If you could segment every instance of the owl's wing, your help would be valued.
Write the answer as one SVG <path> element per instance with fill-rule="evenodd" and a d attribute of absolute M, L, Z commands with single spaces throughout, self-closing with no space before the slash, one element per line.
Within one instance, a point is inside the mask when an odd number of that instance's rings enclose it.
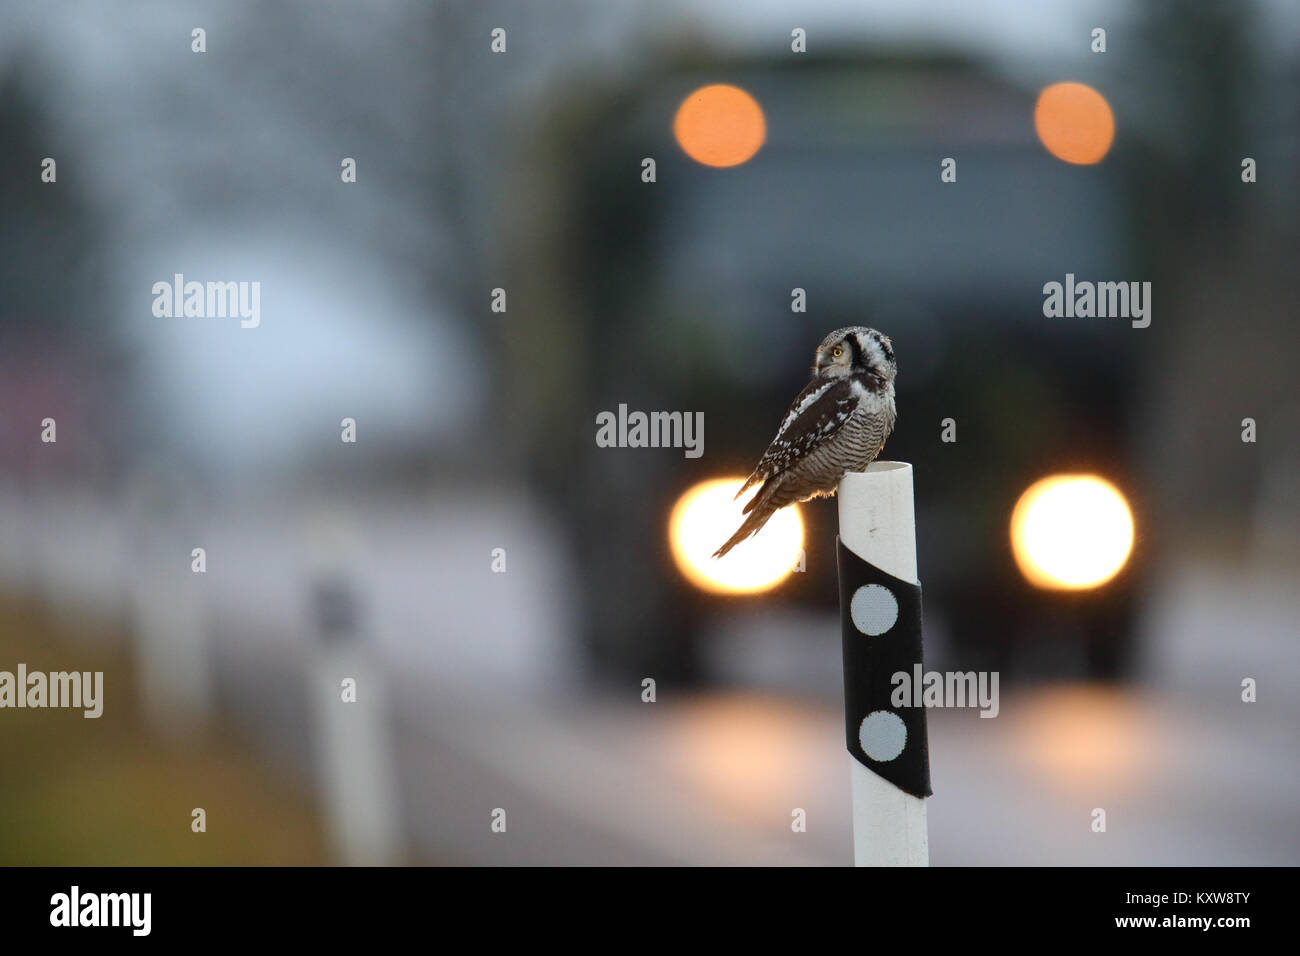
<path fill-rule="evenodd" d="M 857 408 L 858 402 L 850 380 L 846 378 L 831 381 L 815 380 L 807 386 L 793 402 L 778 431 L 753 472 L 742 487 L 741 492 L 753 485 L 786 471 L 825 442 L 831 439 Z M 762 495 L 758 493 L 744 507 L 744 514 L 753 509 Z"/>

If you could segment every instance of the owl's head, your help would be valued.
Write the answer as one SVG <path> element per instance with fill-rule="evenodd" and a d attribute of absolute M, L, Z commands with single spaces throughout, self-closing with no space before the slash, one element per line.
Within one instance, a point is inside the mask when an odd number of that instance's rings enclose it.
<path fill-rule="evenodd" d="M 817 349 L 813 375 L 824 378 L 841 378 L 856 375 L 870 375 L 886 385 L 894 380 L 897 369 L 893 348 L 889 337 L 874 329 L 863 327 L 846 327 L 830 333 Z"/>

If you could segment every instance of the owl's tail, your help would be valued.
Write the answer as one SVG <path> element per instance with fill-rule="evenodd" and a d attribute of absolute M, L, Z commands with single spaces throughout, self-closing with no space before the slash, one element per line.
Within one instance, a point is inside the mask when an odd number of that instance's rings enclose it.
<path fill-rule="evenodd" d="M 763 504 L 755 508 L 741 525 L 735 534 L 714 553 L 713 558 L 720 558 L 724 556 L 735 546 L 759 531 L 767 522 L 777 509 L 769 504 Z"/>

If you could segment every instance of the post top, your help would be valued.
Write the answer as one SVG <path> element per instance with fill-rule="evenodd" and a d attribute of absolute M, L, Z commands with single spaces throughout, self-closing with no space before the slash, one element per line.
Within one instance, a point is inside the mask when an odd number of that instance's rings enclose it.
<path fill-rule="evenodd" d="M 905 483 L 910 485 L 912 480 L 912 467 L 910 463 L 893 461 L 876 461 L 868 465 L 865 471 L 846 473 L 842 481 L 841 492 L 846 489 L 852 490 L 857 487 L 878 486 L 882 483 Z"/>
<path fill-rule="evenodd" d="M 846 547 L 871 564 L 904 581 L 917 582 L 912 466 L 904 462 L 873 462 L 865 472 L 846 473 L 839 488 L 839 534 Z"/>

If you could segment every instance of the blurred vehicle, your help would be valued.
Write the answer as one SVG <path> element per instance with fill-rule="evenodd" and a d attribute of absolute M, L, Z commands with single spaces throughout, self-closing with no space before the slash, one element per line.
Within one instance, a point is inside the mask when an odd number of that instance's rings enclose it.
<path fill-rule="evenodd" d="M 521 281 L 532 313 L 516 338 L 520 414 L 531 422 L 533 474 L 575 531 L 588 604 L 586 646 L 594 662 L 620 671 L 690 674 L 712 617 L 734 600 L 796 602 L 830 608 L 836 603 L 833 505 L 805 504 L 807 567 L 767 595 L 731 597 L 702 591 L 684 580 L 667 552 L 667 516 L 679 494 L 703 479 L 748 473 L 806 377 L 816 343 L 835 326 L 876 325 L 892 335 L 900 358 L 899 423 L 882 456 L 915 464 L 920 564 L 928 610 L 945 618 L 960 663 L 1029 674 L 1050 659 L 1095 677 L 1122 674 L 1133 633 L 1133 587 L 1126 571 L 1098 588 L 1067 591 L 1036 588 L 1016 569 L 1008 525 L 1016 500 L 1034 481 L 1056 473 L 1099 474 L 1131 498 L 1138 494 L 1128 470 L 1136 334 L 1122 319 L 1048 319 L 1043 314 L 1043 283 L 1074 273 L 1081 279 L 1137 279 L 1124 155 L 1116 151 L 1099 167 L 1072 166 L 1051 157 L 1038 141 L 1032 119 L 1036 90 L 1017 87 L 964 57 L 856 54 L 814 60 L 747 58 L 709 66 L 685 59 L 616 88 L 599 87 L 543 128 L 532 189 L 561 197 L 517 237 Z M 670 123 L 679 102 L 697 87 L 723 80 L 751 92 L 767 115 L 767 140 L 752 161 L 724 170 L 695 163 L 671 140 Z M 598 412 L 629 409 L 704 411 L 704 457 L 689 460 L 678 449 L 599 449 L 593 439 Z M 943 158 L 956 158 L 957 182 L 940 181 Z M 640 181 L 644 157 L 656 159 L 656 182 Z M 806 291 L 807 313 L 791 311 L 796 288 Z M 944 419 L 953 419 L 956 441 L 941 441 Z M 1067 642 L 1071 648 L 1036 653 L 1043 641 Z"/>

